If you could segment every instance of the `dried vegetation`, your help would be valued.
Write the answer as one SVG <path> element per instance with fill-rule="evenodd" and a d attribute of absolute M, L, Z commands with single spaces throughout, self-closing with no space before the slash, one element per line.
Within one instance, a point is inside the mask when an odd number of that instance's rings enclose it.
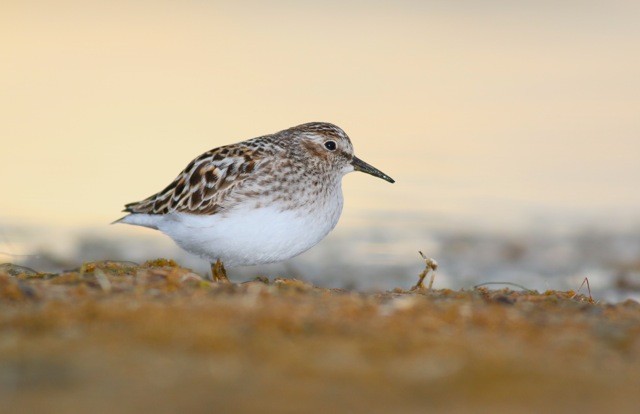
<path fill-rule="evenodd" d="M 521 292 L 480 288 L 468 291 L 418 289 L 368 293 L 319 288 L 297 280 L 258 280 L 240 284 L 215 284 L 165 259 L 143 264 L 111 262 L 89 263 L 63 274 L 41 274 L 6 264 L 0 270 L 0 400 L 7 413 L 32 411 L 93 413 L 134 412 L 325 412 L 329 410 L 381 412 L 542 412 L 596 412 L 634 412 L 640 404 L 640 304 L 632 301 L 617 304 L 595 303 L 574 292 Z"/>

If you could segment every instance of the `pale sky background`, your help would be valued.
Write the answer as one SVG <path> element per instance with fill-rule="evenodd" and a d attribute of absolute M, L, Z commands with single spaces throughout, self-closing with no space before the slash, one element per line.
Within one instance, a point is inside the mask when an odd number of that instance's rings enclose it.
<path fill-rule="evenodd" d="M 341 2 L 225 2 L 45 2 L 3 1 L 0 8 L 0 221 L 63 226 L 96 226 L 118 219 L 123 205 L 161 190 L 192 158 L 209 149 L 309 121 L 330 121 L 344 128 L 351 137 L 358 155 L 396 179 L 394 186 L 361 173 L 344 178 L 346 204 L 342 223 L 353 224 L 364 218 L 408 217 L 418 221 L 429 217 L 441 226 L 475 223 L 489 229 L 544 220 L 600 224 L 637 225 L 640 214 L 640 2 L 539 1 Z"/>

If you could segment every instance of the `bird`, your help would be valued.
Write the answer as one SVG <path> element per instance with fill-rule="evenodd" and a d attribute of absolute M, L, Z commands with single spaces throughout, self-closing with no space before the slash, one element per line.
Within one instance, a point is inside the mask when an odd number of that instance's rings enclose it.
<path fill-rule="evenodd" d="M 114 222 L 146 227 L 158 230 L 170 237 L 179 247 L 210 262 L 213 281 L 229 283 L 225 267 L 266 264 L 282 261 L 301 254 L 320 242 L 337 224 L 343 208 L 342 177 L 351 172 L 360 171 L 393 183 L 393 178 L 355 156 L 351 140 L 341 128 L 328 122 L 309 122 L 274 133 L 212 149 L 194 158 L 167 187 L 143 200 L 126 204 L 124 211 L 127 215 Z"/>

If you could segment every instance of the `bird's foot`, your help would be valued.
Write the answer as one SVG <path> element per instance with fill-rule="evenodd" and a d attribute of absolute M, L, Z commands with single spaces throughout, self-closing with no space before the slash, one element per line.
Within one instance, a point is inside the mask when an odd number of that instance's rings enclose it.
<path fill-rule="evenodd" d="M 212 277 L 214 282 L 223 283 L 231 283 L 228 278 L 226 272 L 225 268 L 223 264 L 219 258 L 215 263 L 211 264 Z"/>

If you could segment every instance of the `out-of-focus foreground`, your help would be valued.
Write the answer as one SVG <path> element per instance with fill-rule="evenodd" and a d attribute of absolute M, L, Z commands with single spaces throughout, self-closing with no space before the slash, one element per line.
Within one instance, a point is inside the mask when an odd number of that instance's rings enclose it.
<path fill-rule="evenodd" d="M 446 290 L 411 292 L 398 289 L 381 293 L 361 293 L 320 288 L 295 280 L 254 281 L 236 285 L 215 285 L 172 263 L 160 260 L 142 265 L 110 262 L 85 264 L 81 268 L 61 274 L 39 274 L 6 265 L 0 271 L 0 399 L 4 411 L 91 412 L 324 412 L 338 408 L 359 412 L 496 412 L 500 409 L 510 412 L 635 412 L 640 403 L 640 304 L 632 300 L 616 304 L 596 303 L 573 292 L 454 291 Z"/>

